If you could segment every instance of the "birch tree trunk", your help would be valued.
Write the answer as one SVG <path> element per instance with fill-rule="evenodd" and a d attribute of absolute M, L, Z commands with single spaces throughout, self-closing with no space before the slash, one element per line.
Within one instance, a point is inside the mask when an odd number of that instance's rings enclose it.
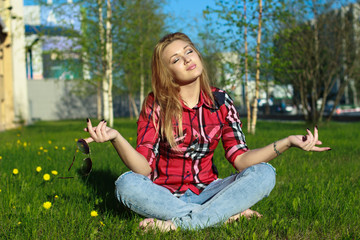
<path fill-rule="evenodd" d="M 129 94 L 129 105 L 131 110 L 132 108 L 132 111 L 131 111 L 136 117 L 137 119 L 139 115 L 139 111 L 138 111 L 134 97 L 130 92 Z M 132 113 L 131 115 L 131 120 L 132 118 Z"/>
<path fill-rule="evenodd" d="M 312 94 L 311 99 L 311 108 L 312 121 L 313 123 L 317 123 L 318 119 L 317 108 L 317 102 L 316 100 L 318 99 L 317 94 L 317 76 L 319 76 L 319 71 L 320 67 L 319 60 L 319 40 L 318 25 L 317 20 L 315 20 L 314 23 L 314 41 L 315 47 L 314 45 L 315 57 L 315 75 L 314 73 L 312 80 L 311 78 L 312 83 L 312 87 L 311 94 Z M 316 6 L 316 1 L 312 0 L 314 19 L 318 19 L 318 16 Z"/>
<path fill-rule="evenodd" d="M 102 116 L 102 95 L 101 97 L 102 90 L 102 86 L 101 81 L 98 81 L 97 84 L 97 119 L 100 120 L 101 120 Z"/>
<path fill-rule="evenodd" d="M 101 79 L 101 84 L 99 84 L 98 88 L 101 88 L 100 93 L 102 96 L 103 109 L 101 118 L 105 119 L 109 119 L 109 108 L 108 104 L 109 102 L 108 98 L 108 94 L 107 94 L 109 86 L 108 85 L 106 73 L 107 69 L 106 59 L 104 56 L 105 35 L 104 24 L 102 6 L 102 0 L 98 0 L 99 24 L 99 30 L 101 49 L 101 57 L 103 65 L 102 72 L 101 70 L 101 75 L 102 81 Z M 105 67 L 105 71 L 104 73 L 104 69 Z M 98 89 L 98 93 L 99 95 L 99 91 Z"/>
<path fill-rule="evenodd" d="M 260 55 L 261 35 L 261 31 L 262 11 L 262 0 L 259 0 L 259 8 L 258 27 L 257 41 L 256 54 L 256 80 L 255 93 L 255 97 L 253 103 L 253 107 L 251 127 L 251 133 L 255 135 L 256 129 L 257 116 L 258 108 L 259 88 L 260 80 Z"/>
<path fill-rule="evenodd" d="M 144 65 L 143 58 L 144 60 L 143 44 L 141 44 L 140 49 L 140 110 L 141 110 L 144 99 L 144 88 L 145 88 Z M 135 116 L 138 117 L 138 115 Z"/>
<path fill-rule="evenodd" d="M 349 80 L 349 85 L 351 90 L 353 94 L 353 102 L 355 107 L 358 107 L 359 106 L 358 101 L 357 89 L 356 88 L 355 81 L 356 80 L 353 79 Z"/>
<path fill-rule="evenodd" d="M 107 0 L 107 10 L 106 31 L 106 82 L 106 88 L 104 88 L 104 94 L 108 95 L 105 99 L 107 100 L 107 105 L 103 106 L 108 108 L 105 112 L 109 115 L 105 118 L 108 119 L 109 125 L 111 127 L 113 127 L 114 116 L 113 115 L 113 108 L 112 87 L 113 83 L 112 72 L 112 59 L 113 57 L 112 42 L 111 27 L 112 29 L 111 19 L 112 15 L 111 4 L 111 0 Z"/>
<path fill-rule="evenodd" d="M 105 104 L 103 90 L 104 81 L 106 81 L 105 77 L 103 73 L 103 67 L 100 68 L 101 77 L 101 81 L 98 83 L 97 88 L 97 107 L 98 111 L 97 115 L 98 119 L 105 118 Z M 104 55 L 103 57 L 104 49 L 104 34 L 103 19 L 102 4 L 102 0 L 97 0 L 98 5 L 99 23 L 99 31 L 101 55 L 101 62 L 104 63 Z M 100 102 L 103 101 L 103 104 Z"/>
<path fill-rule="evenodd" d="M 247 21 L 246 12 L 246 0 L 244 0 L 244 20 L 245 24 L 244 29 L 244 37 L 245 59 L 245 100 L 247 112 L 247 131 L 250 132 L 251 132 L 251 111 L 249 97 L 248 78 L 248 52 L 247 33 L 247 26 L 246 19 Z"/>
<path fill-rule="evenodd" d="M 144 99 L 144 94 L 145 82 L 144 77 L 145 79 L 144 72 L 144 40 L 142 34 L 140 34 L 140 107 L 139 109 L 141 110 Z M 138 18 L 140 29 L 144 28 L 143 27 L 143 22 L 141 16 L 140 18 L 140 14 L 138 14 L 139 18 Z M 135 110 L 136 117 L 138 117 L 137 110 L 133 109 Z M 140 7 L 142 11 L 143 6 L 141 6 L 141 2 L 140 3 Z M 136 109 L 136 104 L 134 106 Z M 145 37 L 146 39 L 146 36 Z M 134 102 L 135 104 L 135 101 Z"/>

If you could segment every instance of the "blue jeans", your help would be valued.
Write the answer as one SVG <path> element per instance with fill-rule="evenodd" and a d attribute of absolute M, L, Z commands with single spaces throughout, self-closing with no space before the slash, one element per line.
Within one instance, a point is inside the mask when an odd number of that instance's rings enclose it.
<path fill-rule="evenodd" d="M 145 176 L 131 172 L 127 172 L 121 175 L 115 182 L 116 188 L 115 192 L 119 201 L 132 210 L 142 216 L 164 220 L 172 220 L 175 226 L 184 229 L 197 229 L 204 228 L 225 222 L 228 218 L 249 208 L 262 199 L 268 196 L 275 185 L 275 169 L 269 164 L 265 163 L 261 163 L 250 167 L 237 174 L 232 175 L 224 179 L 219 179 L 214 181 L 210 184 L 198 195 L 194 193 L 189 189 L 179 198 L 175 197 L 168 189 L 153 183 L 150 179 Z"/>

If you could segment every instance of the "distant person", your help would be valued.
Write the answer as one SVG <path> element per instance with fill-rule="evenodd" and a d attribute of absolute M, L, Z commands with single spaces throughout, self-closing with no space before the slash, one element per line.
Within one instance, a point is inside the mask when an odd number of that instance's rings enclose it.
<path fill-rule="evenodd" d="M 275 169 L 267 163 L 291 147 L 295 147 L 308 151 L 325 151 L 331 148 L 315 146 L 322 144 L 318 139 L 318 129 L 314 128 L 314 135 L 308 128 L 306 136 L 293 135 L 274 142 L 262 148 L 249 150 L 246 144 L 239 117 L 233 102 L 225 91 L 210 86 L 208 76 L 203 64 L 203 60 L 199 52 L 189 38 L 184 33 L 173 33 L 162 38 L 155 47 L 152 59 L 152 92 L 146 97 L 138 123 L 137 146 L 135 150 L 117 130 L 107 127 L 107 121 L 102 121 L 94 128 L 88 118 L 86 130 L 91 136 L 85 140 L 89 143 L 111 141 L 123 162 L 131 171 L 122 174 L 116 181 L 116 195 L 119 201 L 135 212 L 147 218 L 138 225 L 145 230 L 154 229 L 165 231 L 178 229 L 199 229 L 237 220 L 241 217 L 261 216 L 258 212 L 250 210 L 251 206 L 270 194 L 275 184 Z M 240 172 L 223 179 L 219 179 L 217 170 L 213 162 L 213 154 L 220 140 L 222 141 L 226 159 Z"/>

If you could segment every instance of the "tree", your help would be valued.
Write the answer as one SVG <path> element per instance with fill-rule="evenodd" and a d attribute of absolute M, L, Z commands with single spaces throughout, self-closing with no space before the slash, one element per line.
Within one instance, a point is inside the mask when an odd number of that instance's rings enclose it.
<path fill-rule="evenodd" d="M 339 1 L 317 1 L 313 0 L 310 2 L 297 2 L 296 9 L 304 9 L 304 13 L 300 16 L 299 11 L 296 17 L 288 17 L 276 32 L 275 45 L 277 49 L 276 53 L 276 59 L 274 59 L 275 73 L 277 78 L 290 83 L 294 86 L 295 92 L 299 92 L 299 103 L 301 103 L 303 113 L 308 121 L 315 123 L 321 122 L 323 118 L 327 101 L 331 99 L 335 102 L 328 116 L 329 121 L 332 115 L 344 94 L 344 91 L 350 80 L 358 79 L 358 66 L 359 56 L 358 52 L 359 44 L 356 30 L 358 23 L 355 19 L 354 10 L 358 5 L 352 4 L 340 8 L 336 5 Z M 291 7 L 286 10 L 292 12 Z M 311 21 L 308 16 L 312 17 Z"/>
<path fill-rule="evenodd" d="M 248 132 L 251 132 L 251 111 L 249 98 L 249 94 L 248 83 L 249 83 L 248 76 L 248 34 L 248 28 L 246 24 L 245 23 L 244 30 L 244 63 L 245 83 L 245 100 L 247 112 L 247 128 Z M 246 0 L 244 0 L 244 20 L 246 23 L 247 17 L 246 4 Z"/>
<path fill-rule="evenodd" d="M 251 127 L 251 133 L 255 135 L 257 118 L 258 106 L 259 93 L 260 77 L 260 53 L 261 39 L 262 9 L 262 0 L 259 0 L 258 17 L 258 29 L 257 36 L 256 55 L 256 79 L 255 96 L 253 104 L 253 109 Z"/>
<path fill-rule="evenodd" d="M 208 7 L 204 14 L 208 16 L 208 20 L 212 20 L 211 16 L 214 14 L 221 20 L 216 23 L 223 28 L 225 25 L 226 29 L 218 41 L 225 46 L 224 49 L 238 55 L 237 61 L 229 64 L 233 69 L 232 72 L 236 74 L 237 82 L 232 86 L 242 86 L 245 80 L 245 100 L 247 112 L 248 126 L 248 132 L 255 134 L 259 93 L 261 78 L 260 72 L 261 66 L 260 67 L 261 58 L 260 52 L 261 46 L 261 32 L 264 27 L 261 22 L 265 22 L 264 17 L 271 17 L 273 11 L 275 12 L 278 6 L 273 4 L 273 1 L 266 1 L 266 15 L 263 14 L 263 5 L 261 0 L 244 0 L 242 4 L 238 1 L 233 2 L 218 0 L 214 9 Z M 255 88 L 253 93 L 249 85 L 255 77 Z"/>
<path fill-rule="evenodd" d="M 97 96 L 97 114 L 99 119 L 104 118 L 112 125 L 113 119 L 113 92 L 117 94 L 127 94 L 132 103 L 132 107 L 137 115 L 139 110 L 135 101 L 139 93 L 142 102 L 145 94 L 150 88 L 150 63 L 153 47 L 163 32 L 165 15 L 161 13 L 160 8 L 162 0 L 131 1 L 127 0 L 120 1 L 102 0 L 91 0 L 87 1 L 77 1 L 71 4 L 49 5 L 58 16 L 69 15 L 63 19 L 71 19 L 75 22 L 81 23 L 78 30 L 75 25 L 68 25 L 72 32 L 66 35 L 71 41 L 72 47 L 65 51 L 59 52 L 59 57 L 76 53 L 79 57 L 81 64 L 68 65 L 67 69 L 78 68 L 83 68 L 83 78 L 72 79 L 74 87 L 73 91 L 79 94 Z M 80 14 L 76 14 L 72 11 L 64 10 L 63 6 L 70 6 L 74 9 L 79 9 Z"/>
<path fill-rule="evenodd" d="M 152 52 L 155 45 L 158 40 L 163 34 L 165 25 L 164 20 L 166 16 L 161 13 L 162 0 L 138 0 L 134 1 L 125 1 L 122 6 L 116 6 L 126 9 L 123 16 L 115 16 L 114 21 L 122 21 L 122 26 L 114 28 L 114 33 L 116 37 L 123 40 L 116 45 L 114 49 L 122 49 L 122 54 L 115 57 L 115 62 L 122 62 L 121 66 L 116 66 L 122 69 L 120 75 L 122 79 L 121 83 L 121 87 L 118 88 L 119 92 L 127 92 L 133 113 L 138 116 L 141 105 L 144 99 L 145 93 L 151 89 L 151 69 L 150 67 Z M 136 104 L 135 98 L 139 97 L 139 104 Z"/>

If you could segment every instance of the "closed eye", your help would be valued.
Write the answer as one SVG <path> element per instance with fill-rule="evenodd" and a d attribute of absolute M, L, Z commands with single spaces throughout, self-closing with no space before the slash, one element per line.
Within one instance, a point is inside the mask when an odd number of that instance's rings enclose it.
<path fill-rule="evenodd" d="M 186 50 L 185 54 L 188 55 L 194 52 L 195 51 L 191 49 L 187 49 L 189 50 Z M 172 64 L 173 64 L 177 63 L 180 59 L 181 58 L 177 57 L 172 60 Z"/>

